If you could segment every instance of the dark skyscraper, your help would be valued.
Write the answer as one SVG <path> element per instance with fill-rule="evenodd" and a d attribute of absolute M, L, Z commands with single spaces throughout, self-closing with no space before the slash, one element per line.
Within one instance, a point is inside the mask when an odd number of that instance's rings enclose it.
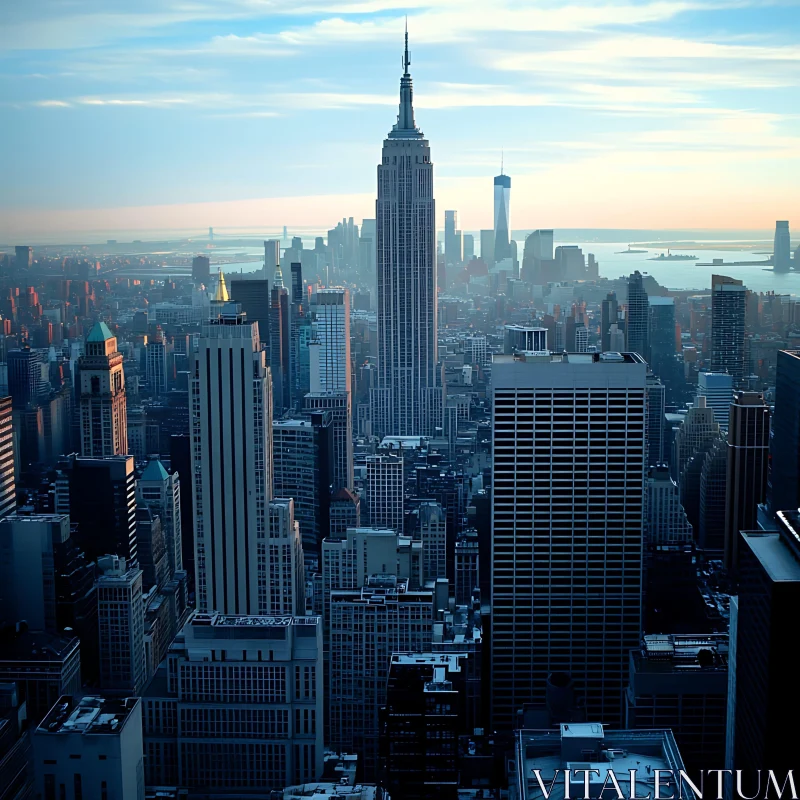
<path fill-rule="evenodd" d="M 796 661 L 788 655 L 786 638 L 797 625 L 797 610 L 800 605 L 800 514 L 795 510 L 779 512 L 777 516 L 778 532 L 742 532 L 739 537 L 740 571 L 737 619 L 731 621 L 732 629 L 736 626 L 734 758 L 734 768 L 743 771 L 746 781 L 742 789 L 751 796 L 757 770 L 773 770 L 776 775 L 785 776 L 787 771 L 796 767 L 797 755 L 796 737 L 787 734 L 783 720 L 796 719 L 800 713 L 800 694 L 797 690 Z"/>
<path fill-rule="evenodd" d="M 761 393 L 751 392 L 737 392 L 731 405 L 727 446 L 728 450 L 726 492 L 725 535 L 725 563 L 728 570 L 735 572 L 738 566 L 739 531 L 756 529 L 757 506 L 764 501 L 766 496 L 770 427 L 770 412 Z"/>
<path fill-rule="evenodd" d="M 269 355 L 269 334 L 270 298 L 267 280 L 260 278 L 252 279 L 236 279 L 231 281 L 230 297 L 231 301 L 239 303 L 248 323 L 258 322 L 259 339 Z"/>
<path fill-rule="evenodd" d="M 196 283 L 201 283 L 208 286 L 210 282 L 210 260 L 207 256 L 199 255 L 193 258 L 192 265 L 192 280 Z"/>
<path fill-rule="evenodd" d="M 406 37 L 406 47 L 397 122 L 384 141 L 381 163 L 378 167 L 378 196 L 376 204 L 378 389 L 373 393 L 373 424 L 377 433 L 399 435 L 429 435 L 440 425 L 442 405 L 441 390 L 437 393 L 437 293 L 434 189 L 430 145 L 414 121 L 412 82 Z"/>
<path fill-rule="evenodd" d="M 740 386 L 745 376 L 745 322 L 747 290 L 742 281 L 715 274 L 712 278 L 712 320 L 711 337 L 712 341 L 711 364 L 711 372 L 726 372 L 732 376 L 735 389 Z"/>
<path fill-rule="evenodd" d="M 510 202 L 511 180 L 510 176 L 503 174 L 501 169 L 501 175 L 494 177 L 494 262 L 498 263 L 503 260 L 512 257 L 510 238 Z"/>
<path fill-rule="evenodd" d="M 643 285 L 643 277 L 638 270 L 629 276 L 628 289 L 626 324 L 626 350 L 637 353 L 643 358 L 647 358 L 649 351 L 648 343 L 649 323 L 649 299 Z"/>
<path fill-rule="evenodd" d="M 602 302 L 601 307 L 601 349 L 604 353 L 610 350 L 610 325 L 618 323 L 618 306 L 616 292 L 610 292 Z"/>
<path fill-rule="evenodd" d="M 800 351 L 786 351 L 778 351 L 777 361 L 775 403 L 770 446 L 770 465 L 768 479 L 768 489 L 769 507 L 772 514 L 780 510 L 797 509 L 800 505 Z"/>
<path fill-rule="evenodd" d="M 649 298 L 648 362 L 655 373 L 662 378 L 668 377 L 670 364 L 675 354 L 675 309 L 673 297 L 654 296 Z"/>

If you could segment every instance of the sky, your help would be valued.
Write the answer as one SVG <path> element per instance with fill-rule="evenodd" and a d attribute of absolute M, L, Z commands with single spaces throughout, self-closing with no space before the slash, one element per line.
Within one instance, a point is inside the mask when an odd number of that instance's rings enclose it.
<path fill-rule="evenodd" d="M 397 115 L 404 24 L 407 14 L 417 123 L 432 144 L 438 224 L 443 225 L 444 208 L 456 208 L 464 231 L 491 227 L 492 179 L 503 165 L 512 178 L 511 227 L 688 228 L 770 230 L 776 219 L 800 220 L 800 0 L 721 2 L 698 0 L 567 0 L 405 0 L 165 0 L 29 0 L 0 3 L 0 241 L 93 232 L 184 231 L 331 227 L 343 216 L 374 217 L 375 179 L 381 144 Z"/>

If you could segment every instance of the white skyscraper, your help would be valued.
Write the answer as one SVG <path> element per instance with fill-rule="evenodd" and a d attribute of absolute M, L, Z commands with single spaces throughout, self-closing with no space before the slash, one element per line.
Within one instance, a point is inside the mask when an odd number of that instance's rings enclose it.
<path fill-rule="evenodd" d="M 373 430 L 382 435 L 431 435 L 441 423 L 443 401 L 440 387 L 437 393 L 437 299 L 435 205 L 433 195 L 433 171 L 429 144 L 415 124 L 413 110 L 412 79 L 409 71 L 408 42 L 406 34 L 405 70 L 401 80 L 398 121 L 384 141 L 381 163 L 378 167 L 378 195 L 376 205 L 378 387 L 372 395 Z"/>
<path fill-rule="evenodd" d="M 494 727 L 511 726 L 524 702 L 544 702 L 547 679 L 552 672 L 570 672 L 584 698 L 590 715 L 619 725 L 630 650 L 636 647 L 640 637 L 645 459 L 645 362 L 636 354 L 495 355 L 492 370 L 493 393 L 492 592 L 492 679 Z"/>
<path fill-rule="evenodd" d="M 192 445 L 195 495 L 194 516 L 197 606 L 200 611 L 230 614 L 273 614 L 266 600 L 269 581 L 269 530 L 268 507 L 272 491 L 272 405 L 270 372 L 260 343 L 257 324 L 247 323 L 244 314 L 224 314 L 202 326 L 192 379 Z"/>
<path fill-rule="evenodd" d="M 310 378 L 310 393 L 304 400 L 305 410 L 330 410 L 332 415 L 334 435 L 334 467 L 332 479 L 333 489 L 344 488 L 353 489 L 353 471 L 352 377 L 350 342 L 350 292 L 346 289 L 318 289 L 312 296 L 311 304 L 312 326 L 312 337 L 309 343 Z"/>
<path fill-rule="evenodd" d="M 726 373 L 700 372 L 698 376 L 698 395 L 706 398 L 707 406 L 713 410 L 715 419 L 723 432 L 728 430 L 730 408 L 733 398 L 734 389 L 732 376 Z"/>

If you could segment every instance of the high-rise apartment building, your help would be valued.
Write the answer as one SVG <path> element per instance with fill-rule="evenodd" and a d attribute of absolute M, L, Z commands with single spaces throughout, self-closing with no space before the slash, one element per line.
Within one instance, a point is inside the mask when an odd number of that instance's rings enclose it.
<path fill-rule="evenodd" d="M 128 451 L 125 385 L 122 354 L 118 351 L 116 338 L 102 321 L 97 321 L 86 339 L 84 353 L 79 360 L 81 439 L 81 456 L 99 458 L 110 456 L 126 455 Z"/>
<path fill-rule="evenodd" d="M 643 277 L 638 270 L 630 275 L 628 282 L 627 312 L 626 319 L 626 347 L 628 351 L 638 353 L 645 360 L 649 353 L 649 299 L 643 283 Z"/>
<path fill-rule="evenodd" d="M 726 372 L 732 377 L 735 388 L 739 389 L 746 375 L 746 329 L 745 325 L 747 290 L 742 281 L 715 274 L 712 279 L 711 366 L 711 371 L 717 373 Z"/>
<path fill-rule="evenodd" d="M 330 689 L 329 702 L 330 746 L 341 751 L 351 752 L 353 748 L 362 756 L 365 779 L 375 779 L 378 767 L 379 710 L 385 705 L 387 680 L 392 654 L 399 652 L 424 652 L 430 650 L 433 618 L 433 594 L 428 591 L 412 591 L 408 589 L 408 581 L 391 575 L 371 577 L 360 590 L 332 591 L 330 605 Z"/>
<path fill-rule="evenodd" d="M 770 461 L 768 479 L 768 493 L 769 509 L 773 515 L 780 510 L 800 508 L 800 350 L 784 350 L 777 353 L 775 404 L 770 445 Z"/>
<path fill-rule="evenodd" d="M 510 238 L 510 203 L 511 181 L 510 176 L 503 174 L 501 169 L 501 175 L 494 177 L 494 262 L 498 263 L 512 257 Z"/>
<path fill-rule="evenodd" d="M 713 410 L 715 419 L 723 432 L 728 430 L 731 403 L 734 396 L 733 378 L 730 374 L 724 373 L 700 372 L 698 376 L 698 395 L 706 398 L 707 406 Z"/>
<path fill-rule="evenodd" d="M 773 257 L 773 266 L 775 272 L 788 272 L 791 268 L 791 243 L 789 225 L 789 221 L 776 221 L 775 227 Z"/>
<path fill-rule="evenodd" d="M 177 471 L 169 474 L 160 460 L 152 459 L 145 468 L 141 476 L 136 482 L 136 492 L 137 502 L 150 508 L 153 513 L 159 516 L 166 545 L 169 576 L 183 569 L 181 522 L 181 485 Z"/>
<path fill-rule="evenodd" d="M 391 529 L 401 533 L 403 529 L 404 499 L 403 482 L 403 458 L 387 455 L 367 456 L 366 463 L 367 468 L 366 495 L 370 525 L 374 527 Z"/>
<path fill-rule="evenodd" d="M 309 562 L 318 560 L 322 540 L 329 533 L 329 510 L 333 464 L 333 430 L 331 414 L 326 411 L 313 411 L 306 419 L 283 419 L 272 423 L 274 495 L 294 499 L 294 516 L 299 525 L 304 552 Z"/>
<path fill-rule="evenodd" d="M 116 556 L 109 556 L 98 559 L 99 575 L 97 585 L 100 673 L 101 684 L 104 690 L 135 695 L 140 694 L 147 679 L 144 634 L 145 607 L 143 593 L 143 572 L 136 565 Z"/>
<path fill-rule="evenodd" d="M 385 435 L 429 435 L 441 424 L 442 392 L 437 387 L 437 292 L 435 209 L 433 194 L 433 169 L 429 144 L 414 121 L 412 80 L 409 68 L 407 37 L 398 118 L 383 145 L 381 163 L 378 167 L 378 196 L 376 204 L 377 268 L 377 335 L 379 386 L 373 394 L 373 423 L 378 433 Z"/>
<path fill-rule="evenodd" d="M 724 542 L 726 568 L 734 574 L 738 567 L 739 531 L 757 529 L 757 508 L 766 499 L 770 430 L 770 411 L 761 392 L 737 392 L 730 407 L 730 422 L 727 445 L 728 452 L 727 466 Z"/>
<path fill-rule="evenodd" d="M 15 457 L 12 400 L 10 396 L 0 397 L 0 519 L 16 508 Z"/>
<path fill-rule="evenodd" d="M 143 695 L 143 725 L 146 757 L 145 774 L 147 786 L 179 786 L 218 797 L 250 795 L 256 788 L 262 797 L 291 784 L 312 783 L 320 777 L 323 767 L 323 708 L 321 627 L 319 617 L 210 615 L 195 614 L 169 648 L 166 661 Z"/>
<path fill-rule="evenodd" d="M 642 555 L 644 500 L 646 362 L 637 354 L 574 354 L 521 357 L 495 356 L 492 369 L 493 393 L 492 585 L 492 698 L 494 727 L 511 726 L 522 703 L 543 701 L 548 677 L 552 672 L 570 672 L 585 697 L 589 713 L 614 722 L 620 721 L 622 692 L 627 675 L 628 652 L 638 644 L 642 611 Z"/>
<path fill-rule="evenodd" d="M 243 314 L 221 315 L 202 326 L 192 374 L 192 416 L 194 503 L 194 519 L 197 605 L 199 610 L 235 614 L 272 613 L 266 602 L 269 580 L 269 538 L 268 505 L 272 495 L 272 406 L 270 374 L 255 325 L 247 322 Z"/>

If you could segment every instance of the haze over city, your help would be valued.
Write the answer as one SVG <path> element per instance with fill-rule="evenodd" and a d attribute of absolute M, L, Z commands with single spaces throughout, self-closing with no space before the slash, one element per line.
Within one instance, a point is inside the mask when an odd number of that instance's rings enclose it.
<path fill-rule="evenodd" d="M 241 230 L 299 226 L 326 228 L 343 216 L 373 217 L 375 164 L 397 101 L 396 81 L 405 17 L 409 27 L 418 124 L 434 144 L 438 228 L 446 208 L 458 207 L 463 230 L 484 228 L 491 216 L 491 178 L 502 162 L 515 181 L 514 227 L 674 228 L 770 231 L 775 220 L 800 216 L 800 142 L 795 92 L 800 79 L 796 2 L 659 2 L 563 3 L 411 1 L 401 6 L 389 0 L 329 3 L 244 0 L 185 3 L 162 0 L 64 3 L 53 0 L 34 0 L 0 7 L 3 44 L 0 78 L 4 146 L 0 158 L 6 189 L 0 202 L 0 239 L 55 239 L 79 232 L 201 231 L 208 226 Z"/>

